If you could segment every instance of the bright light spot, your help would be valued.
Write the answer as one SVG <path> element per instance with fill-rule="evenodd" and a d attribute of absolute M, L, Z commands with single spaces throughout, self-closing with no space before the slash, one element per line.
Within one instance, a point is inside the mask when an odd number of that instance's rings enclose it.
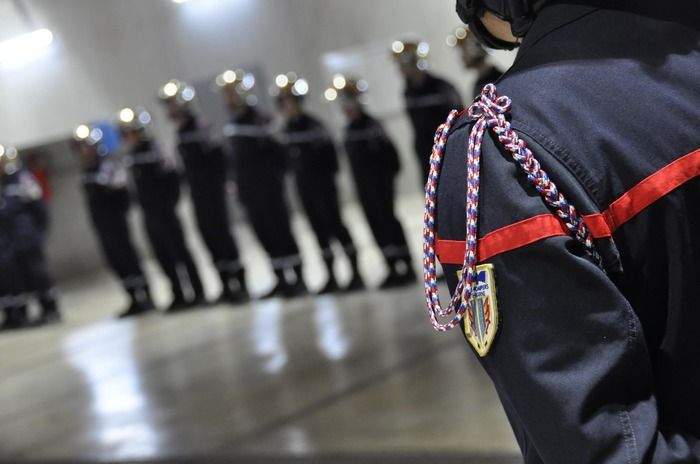
<path fill-rule="evenodd" d="M 455 34 L 457 39 L 462 40 L 466 39 L 468 34 L 467 29 L 461 27 L 457 29 Z"/>
<path fill-rule="evenodd" d="M 184 101 L 187 102 L 192 101 L 194 98 L 196 93 L 193 87 L 186 87 L 182 92 L 181 96 Z"/>
<path fill-rule="evenodd" d="M 308 82 L 304 79 L 300 79 L 295 82 L 293 89 L 294 93 L 298 96 L 303 96 L 309 93 L 309 86 Z"/>
<path fill-rule="evenodd" d="M 143 111 L 139 113 L 138 119 L 141 124 L 146 125 L 150 123 L 152 119 L 150 114 L 147 111 Z"/>
<path fill-rule="evenodd" d="M 227 84 L 231 84 L 235 82 L 237 78 L 236 72 L 235 72 L 231 70 L 226 70 L 222 75 L 223 81 Z"/>
<path fill-rule="evenodd" d="M 289 79 L 286 75 L 282 74 L 276 76 L 275 81 L 276 85 L 281 88 L 286 87 L 289 83 Z"/>
<path fill-rule="evenodd" d="M 417 48 L 417 52 L 418 56 L 423 57 L 427 57 L 430 51 L 430 47 L 428 43 L 426 42 L 420 42 Z"/>
<path fill-rule="evenodd" d="M 335 101 L 338 97 L 338 93 L 336 89 L 332 88 L 330 88 L 325 91 L 324 96 L 327 101 L 331 102 Z"/>
<path fill-rule="evenodd" d="M 0 63 L 7 64 L 16 64 L 23 63 L 38 56 L 40 52 L 49 46 L 53 41 L 53 35 L 51 31 L 47 29 L 41 29 L 25 34 L 0 42 Z"/>
<path fill-rule="evenodd" d="M 76 138 L 80 140 L 84 140 L 88 138 L 90 134 L 90 130 L 88 126 L 84 125 L 80 125 L 75 129 L 74 134 Z"/>
<path fill-rule="evenodd" d="M 405 51 L 405 46 L 403 42 L 399 41 L 394 41 L 392 45 L 392 49 L 394 53 L 399 54 L 403 53 L 404 49 Z"/>
<path fill-rule="evenodd" d="M 93 141 L 97 142 L 103 139 L 103 131 L 99 128 L 94 128 L 90 133 L 90 137 Z"/>
<path fill-rule="evenodd" d="M 457 38 L 457 37 L 450 35 L 452 36 L 448 36 L 446 40 L 446 44 L 450 47 L 454 47 L 456 46 L 458 41 Z"/>
<path fill-rule="evenodd" d="M 245 90 L 249 90 L 253 88 L 255 85 L 256 80 L 255 79 L 254 75 L 253 75 L 249 73 L 244 76 L 244 77 L 242 81 L 242 85 Z"/>
<path fill-rule="evenodd" d="M 5 154 L 5 147 L 2 145 L 0 145 L 0 157 L 4 156 Z"/>
<path fill-rule="evenodd" d="M 338 74 L 334 76 L 333 81 L 333 85 L 336 89 L 340 90 L 344 89 L 347 83 L 346 78 L 342 75 Z"/>
<path fill-rule="evenodd" d="M 167 97 L 173 97 L 177 94 L 178 90 L 178 86 L 176 82 L 170 81 L 163 87 L 163 94 Z"/>
<path fill-rule="evenodd" d="M 187 2 L 189 0 L 171 0 L 175 3 L 180 4 Z"/>
<path fill-rule="evenodd" d="M 16 148 L 14 147 L 8 147 L 6 150 L 6 155 L 8 159 L 13 160 L 17 158 L 18 154 L 18 152 Z"/>
<path fill-rule="evenodd" d="M 362 92 L 366 92 L 369 88 L 369 85 L 367 81 L 365 80 L 359 80 L 357 83 L 357 89 Z"/>
<path fill-rule="evenodd" d="M 125 108 L 120 111 L 119 116 L 120 121 L 124 123 L 130 123 L 134 120 L 135 116 L 135 114 L 133 110 L 129 108 Z"/>

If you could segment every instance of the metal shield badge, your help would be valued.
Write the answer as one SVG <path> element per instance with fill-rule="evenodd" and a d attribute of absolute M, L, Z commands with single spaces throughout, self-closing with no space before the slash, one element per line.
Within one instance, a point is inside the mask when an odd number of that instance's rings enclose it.
<path fill-rule="evenodd" d="M 477 266 L 477 282 L 475 290 L 467 307 L 467 313 L 464 322 L 464 329 L 466 337 L 480 357 L 485 357 L 489 352 L 497 334 L 499 323 L 499 315 L 495 283 L 494 266 L 490 264 Z"/>

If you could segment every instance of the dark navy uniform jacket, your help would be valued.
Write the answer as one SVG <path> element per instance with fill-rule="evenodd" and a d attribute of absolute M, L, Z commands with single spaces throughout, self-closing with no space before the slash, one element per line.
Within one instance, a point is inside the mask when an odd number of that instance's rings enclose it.
<path fill-rule="evenodd" d="M 562 191 L 586 217 L 605 262 L 605 273 L 588 258 L 578 243 L 569 237 L 493 134 L 485 135 L 482 157 L 479 245 L 479 262 L 494 264 L 501 322 L 495 341 L 482 363 L 494 383 L 527 463 L 569 464 L 582 463 L 700 463 L 700 178 L 700 19 L 683 11 L 682 5 L 659 3 L 665 17 L 577 5 L 553 5 L 542 10 L 521 46 L 515 64 L 497 84 L 498 93 L 512 98 L 511 122 Z M 452 127 L 438 193 L 438 255 L 453 291 L 464 252 L 467 139 L 472 125 L 464 115 Z"/>
<path fill-rule="evenodd" d="M 28 170 L 21 168 L 10 174 L 3 174 L 0 183 L 0 208 L 7 219 L 8 228 L 5 232 L 10 238 L 14 250 L 23 251 L 42 247 L 48 223 L 48 217 L 46 205 L 42 198 L 41 188 L 36 179 Z"/>

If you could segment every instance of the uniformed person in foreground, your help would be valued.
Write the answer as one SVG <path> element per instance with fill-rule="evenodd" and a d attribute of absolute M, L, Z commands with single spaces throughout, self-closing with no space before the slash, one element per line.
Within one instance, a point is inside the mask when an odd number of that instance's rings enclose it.
<path fill-rule="evenodd" d="M 0 201 L 7 219 L 7 225 L 9 229 L 5 231 L 9 240 L 11 250 L 7 250 L 12 260 L 11 272 L 15 275 L 6 277 L 14 281 L 9 287 L 16 296 L 13 313 L 17 317 L 9 324 L 20 327 L 27 324 L 25 297 L 35 299 L 39 304 L 41 312 L 38 320 L 32 322 L 33 326 L 58 322 L 62 319 L 58 306 L 58 292 L 48 266 L 44 249 L 46 240 L 47 220 L 46 204 L 43 200 L 41 187 L 32 174 L 23 167 L 17 151 L 14 147 L 2 147 L 0 159 Z"/>
<path fill-rule="evenodd" d="M 233 167 L 239 198 L 245 209 L 256 236 L 271 259 L 277 282 L 273 289 L 266 294 L 264 298 L 279 296 L 286 297 L 297 297 L 307 294 L 307 289 L 303 279 L 301 255 L 291 228 L 290 217 L 284 191 L 286 167 L 283 148 L 273 137 L 270 117 L 257 108 L 257 96 L 252 92 L 255 87 L 255 77 L 250 73 L 240 70 L 226 70 L 216 78 L 216 84 L 221 91 L 231 115 L 231 122 L 225 129 L 225 134 L 229 139 L 232 151 Z"/>
<path fill-rule="evenodd" d="M 700 463 L 700 233 L 700 130 L 700 4 L 686 0 L 673 6 L 652 1 L 616 2 L 614 8 L 586 2 L 459 0 L 460 17 L 488 48 L 519 48 L 516 62 L 495 87 L 489 87 L 473 107 L 444 128 L 436 148 L 435 165 L 447 137 L 441 175 L 428 183 L 428 213 L 426 217 L 428 296 L 432 307 L 435 286 L 430 256 L 436 251 L 454 292 L 464 279 L 474 283 L 463 286 L 470 298 L 461 327 L 493 380 L 527 464 Z M 459 318 L 444 325 L 438 320 L 433 323 L 441 331 L 453 325 Z M 469 193 L 469 213 L 465 218 L 465 195 Z M 437 214 L 431 201 L 437 187 Z"/>
<path fill-rule="evenodd" d="M 81 179 L 90 219 L 108 265 L 119 279 L 125 292 L 129 298 L 129 307 L 118 316 L 124 318 L 144 314 L 154 309 L 149 286 L 141 265 L 139 256 L 133 243 L 128 222 L 128 218 L 131 202 L 126 169 L 116 153 L 110 151 L 105 143 L 105 131 L 110 129 L 103 125 L 79 125 L 74 132 L 75 148 L 80 160 L 82 171 Z"/>
<path fill-rule="evenodd" d="M 450 34 L 446 40 L 447 45 L 459 51 L 461 60 L 465 68 L 468 70 L 476 72 L 476 80 L 472 92 L 472 97 L 478 96 L 483 88 L 486 84 L 495 82 L 501 77 L 502 72 L 487 60 L 488 56 L 487 52 L 481 44 L 465 26 L 460 26 L 455 29 L 454 33 Z"/>
<path fill-rule="evenodd" d="M 199 308 L 206 303 L 203 285 L 197 268 L 186 243 L 184 231 L 176 210 L 180 194 L 179 175 L 172 161 L 167 159 L 153 139 L 150 130 L 152 122 L 151 115 L 144 109 L 123 108 L 119 114 L 119 125 L 122 136 L 127 147 L 127 159 L 136 189 L 138 200 L 142 210 L 147 234 L 154 253 L 162 269 L 170 283 L 173 299 L 167 310 L 170 313 Z"/>
<path fill-rule="evenodd" d="M 416 282 L 416 276 L 412 266 L 410 254 L 403 228 L 395 212 L 395 180 L 401 168 L 398 151 L 388 136 L 381 123 L 367 112 L 364 97 L 368 89 L 367 81 L 344 77 L 339 74 L 334 77 L 332 85 L 325 93 L 325 98 L 329 101 L 338 101 L 347 119 L 348 123 L 345 129 L 344 145 L 349 161 L 359 199 L 371 230 L 389 269 L 389 273 L 381 285 L 383 289 Z"/>
<path fill-rule="evenodd" d="M 218 301 L 236 304 L 249 301 L 245 278 L 245 272 L 240 259 L 238 247 L 231 231 L 230 216 L 227 201 L 227 160 L 221 145 L 214 140 L 208 126 L 202 122 L 194 106 L 196 93 L 193 87 L 183 82 L 172 80 L 162 86 L 159 92 L 159 97 L 164 104 L 170 119 L 177 125 L 178 150 L 184 166 L 184 172 L 188 183 L 198 227 L 221 281 L 223 291 Z"/>
<path fill-rule="evenodd" d="M 358 267 L 358 254 L 352 238 L 341 216 L 336 180 L 338 169 L 338 158 L 336 148 L 328 130 L 319 120 L 309 114 L 304 107 L 304 100 L 310 90 L 306 79 L 298 78 L 295 72 L 276 76 L 273 92 L 285 121 L 281 136 L 302 205 L 316 237 L 327 269 L 328 280 L 319 293 L 324 294 L 341 290 L 334 275 L 334 266 L 335 256 L 331 244 L 336 241 L 343 249 L 351 265 L 352 278 L 345 290 L 353 291 L 365 288 Z"/>
<path fill-rule="evenodd" d="M 406 108 L 414 133 L 414 150 L 423 174 L 422 179 L 427 178 L 435 128 L 443 122 L 447 113 L 451 110 L 462 106 L 460 95 L 453 85 L 429 72 L 429 63 L 428 59 L 430 48 L 428 42 L 404 41 L 396 40 L 392 45 L 392 54 L 405 81 L 404 97 Z"/>

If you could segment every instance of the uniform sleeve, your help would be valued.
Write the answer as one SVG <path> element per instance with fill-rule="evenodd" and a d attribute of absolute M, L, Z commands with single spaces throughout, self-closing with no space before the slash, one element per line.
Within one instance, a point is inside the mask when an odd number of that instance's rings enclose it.
<path fill-rule="evenodd" d="M 554 237 L 496 256 L 487 261 L 495 267 L 500 327 L 490 352 L 481 361 L 493 381 L 512 424 L 528 463 L 565 463 L 570 464 L 699 462 L 700 446 L 696 439 L 666 429 L 660 417 L 654 390 L 653 370 L 640 323 L 633 309 L 608 276 L 590 261 L 576 241 L 567 237 Z M 487 135 L 482 155 L 480 230 L 490 231 L 511 223 L 548 212 L 539 195 L 526 182 L 509 155 L 499 150 Z M 448 158 L 463 158 L 466 134 L 448 142 Z"/>

